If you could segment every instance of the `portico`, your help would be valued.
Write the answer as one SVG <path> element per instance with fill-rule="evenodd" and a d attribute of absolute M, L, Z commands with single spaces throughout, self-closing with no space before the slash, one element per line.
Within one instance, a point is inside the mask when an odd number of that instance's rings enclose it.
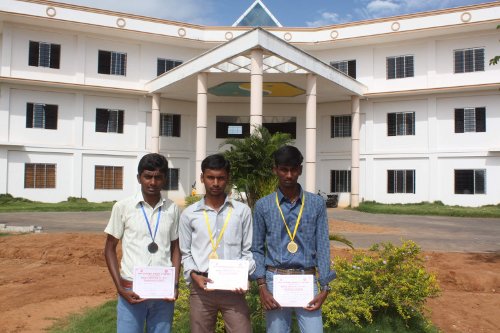
<path fill-rule="evenodd" d="M 362 84 L 262 28 L 255 28 L 171 70 L 148 83 L 146 88 L 152 96 L 152 117 L 151 152 L 160 152 L 159 133 L 160 104 L 162 98 L 190 101 L 196 102 L 196 171 L 200 170 L 202 160 L 207 156 L 207 120 L 208 106 L 210 102 L 225 103 L 230 102 L 249 103 L 250 130 L 263 124 L 263 104 L 268 103 L 291 103 L 304 105 L 305 119 L 305 131 L 296 135 L 305 137 L 305 190 L 316 192 L 317 126 L 317 107 L 319 103 L 350 101 L 352 117 L 351 160 L 351 206 L 357 206 L 359 201 L 359 130 L 360 99 L 366 91 L 366 87 Z M 238 84 L 239 90 L 230 94 L 211 94 L 210 89 L 228 82 L 235 83 L 250 82 L 250 89 L 246 90 L 245 84 Z M 288 94 L 271 87 L 279 83 L 284 84 L 302 92 L 292 94 Z M 198 194 L 202 192 L 201 184 L 197 185 Z M 271 88 L 264 91 L 265 85 Z"/>

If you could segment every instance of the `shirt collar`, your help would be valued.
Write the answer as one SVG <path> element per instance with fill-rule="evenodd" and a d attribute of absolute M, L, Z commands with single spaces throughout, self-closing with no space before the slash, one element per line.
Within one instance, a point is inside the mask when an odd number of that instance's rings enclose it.
<path fill-rule="evenodd" d="M 195 211 L 206 210 L 213 210 L 213 208 L 205 204 L 205 199 L 204 197 L 196 203 Z M 231 200 L 227 194 L 224 202 L 219 211 L 223 210 L 227 205 L 234 207 L 234 204 L 232 198 Z"/>
<path fill-rule="evenodd" d="M 278 199 L 281 204 L 284 201 L 290 202 L 289 201 L 284 195 L 278 187 L 276 192 L 278 193 Z M 303 190 L 300 184 L 296 184 L 299 186 L 299 196 L 296 202 L 301 203 L 302 203 Z"/>
<path fill-rule="evenodd" d="M 146 203 L 146 202 L 141 191 L 140 191 L 136 193 L 134 197 L 134 201 L 136 205 L 137 206 L 138 206 L 142 203 Z M 165 197 L 164 199 L 162 195 L 160 198 L 160 200 L 153 209 L 155 209 L 160 206 L 162 206 L 165 202 Z"/>

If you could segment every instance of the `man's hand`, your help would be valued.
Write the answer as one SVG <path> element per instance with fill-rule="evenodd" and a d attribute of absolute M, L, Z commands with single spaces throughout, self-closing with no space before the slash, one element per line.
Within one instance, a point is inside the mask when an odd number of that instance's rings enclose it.
<path fill-rule="evenodd" d="M 142 298 L 134 292 L 132 290 L 128 290 L 123 288 L 119 288 L 118 291 L 118 292 L 128 303 L 133 304 L 141 303 L 142 302 L 146 300 Z"/>
<path fill-rule="evenodd" d="M 308 305 L 307 307 L 304 307 L 305 310 L 310 311 L 315 311 L 321 308 L 321 307 L 323 303 L 326 299 L 328 295 L 328 291 L 324 290 L 317 294 L 313 299 Z"/>
<path fill-rule="evenodd" d="M 261 284 L 263 285 L 259 285 L 259 294 L 261 302 L 262 305 L 265 310 L 274 310 L 280 308 L 280 304 L 274 299 L 272 295 L 267 288 L 267 284 Z"/>
<path fill-rule="evenodd" d="M 190 277 L 191 275 L 192 282 L 196 284 L 200 289 L 207 290 L 207 283 L 209 283 L 213 282 L 212 280 L 208 278 L 201 275 L 199 275 L 193 272 L 191 272 Z"/>

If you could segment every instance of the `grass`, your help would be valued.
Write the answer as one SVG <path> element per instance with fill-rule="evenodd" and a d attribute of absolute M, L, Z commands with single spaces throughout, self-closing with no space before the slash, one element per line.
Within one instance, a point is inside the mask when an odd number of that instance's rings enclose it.
<path fill-rule="evenodd" d="M 112 333 L 116 332 L 116 301 L 110 301 L 100 306 L 89 310 L 79 314 L 74 314 L 62 319 L 57 320 L 53 326 L 47 330 L 51 333 L 79 333 L 83 332 L 102 333 Z M 375 316 L 373 323 L 363 327 L 359 327 L 347 321 L 343 322 L 338 326 L 325 328 L 325 333 L 331 332 L 340 333 L 437 333 L 440 331 L 427 322 L 424 318 L 416 317 L 406 322 L 396 315 Z M 174 322 L 173 332 L 181 333 L 190 331 L 188 322 L 189 312 L 185 310 Z M 254 324 L 254 332 L 262 332 L 262 326 Z M 295 325 L 291 332 L 299 332 Z"/>
<path fill-rule="evenodd" d="M 439 216 L 468 217 L 496 218 L 500 218 L 500 204 L 477 207 L 448 206 L 438 201 L 432 203 L 426 202 L 411 204 L 383 204 L 372 201 L 364 201 L 355 210 L 369 213 L 380 214 L 418 215 Z"/>
<path fill-rule="evenodd" d="M 14 197 L 8 194 L 0 194 L 0 212 L 48 212 L 95 211 L 110 211 L 114 202 L 107 202 L 97 203 L 89 202 L 83 198 L 79 198 L 69 197 L 68 200 L 56 203 L 46 203 L 28 200 L 28 199 Z"/>

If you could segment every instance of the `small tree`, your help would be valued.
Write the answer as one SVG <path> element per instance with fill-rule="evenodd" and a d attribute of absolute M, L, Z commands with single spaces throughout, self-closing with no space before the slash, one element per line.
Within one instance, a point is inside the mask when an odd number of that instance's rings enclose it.
<path fill-rule="evenodd" d="M 230 148 L 224 152 L 224 156 L 231 162 L 231 175 L 232 183 L 240 194 L 245 193 L 248 205 L 253 208 L 257 200 L 262 197 L 275 191 L 277 184 L 277 179 L 272 170 L 273 164 L 272 153 L 279 148 L 293 142 L 290 134 L 282 133 L 271 134 L 265 127 L 255 127 L 254 132 L 248 137 L 242 139 L 232 138 L 227 139 L 221 146 L 230 145 Z"/>

